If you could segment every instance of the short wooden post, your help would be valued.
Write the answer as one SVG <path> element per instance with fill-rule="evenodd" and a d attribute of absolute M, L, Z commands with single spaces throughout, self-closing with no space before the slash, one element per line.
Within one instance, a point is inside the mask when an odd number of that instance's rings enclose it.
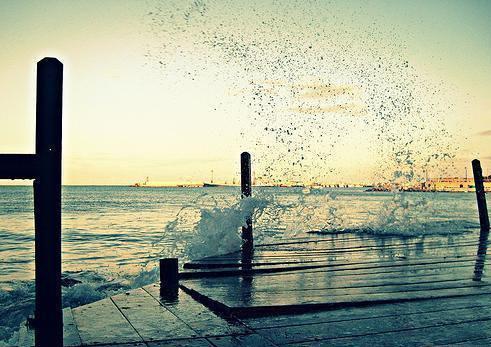
<path fill-rule="evenodd" d="M 244 152 L 242 153 L 241 154 L 241 189 L 242 197 L 247 197 L 251 196 L 252 192 L 252 187 L 251 176 L 252 178 L 251 169 L 251 156 L 248 152 Z"/>
<path fill-rule="evenodd" d="M 473 280 L 477 281 L 481 280 L 484 267 L 487 250 L 489 232 L 490 230 L 490 226 L 483 181 L 481 164 L 479 160 L 475 159 L 472 163 L 476 194 L 480 224 L 480 235 Z"/>
<path fill-rule="evenodd" d="M 171 289 L 178 288 L 179 281 L 178 258 L 165 258 L 160 260 L 160 281 L 161 289 Z"/>
<path fill-rule="evenodd" d="M 56 59 L 52 58 L 45 58 L 38 62 L 37 69 L 36 137 L 36 155 L 38 159 L 38 172 L 34 184 L 35 234 L 35 271 L 36 279 L 35 336 L 36 346 L 63 346 L 63 329 L 61 283 L 61 190 L 62 126 L 62 96 L 63 64 Z"/>
<path fill-rule="evenodd" d="M 242 198 L 249 197 L 251 196 L 252 192 L 251 167 L 251 155 L 247 152 L 242 152 L 241 155 L 241 190 Z M 253 237 L 252 218 L 250 217 L 246 219 L 246 225 L 242 227 L 242 237 L 243 243 L 242 248 L 249 251 L 253 246 Z"/>

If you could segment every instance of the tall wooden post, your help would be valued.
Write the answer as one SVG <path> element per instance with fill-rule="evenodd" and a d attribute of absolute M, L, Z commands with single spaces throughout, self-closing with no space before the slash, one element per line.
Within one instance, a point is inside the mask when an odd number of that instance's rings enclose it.
<path fill-rule="evenodd" d="M 490 226 L 486 200 L 481 166 L 479 160 L 475 159 L 472 163 L 476 194 L 480 224 L 480 236 L 474 272 L 474 280 L 479 281 L 481 280 L 484 267 L 487 250 L 489 232 L 490 230 Z"/>
<path fill-rule="evenodd" d="M 61 285 L 61 159 L 62 133 L 62 94 L 63 64 L 54 58 L 45 58 L 37 63 L 36 130 L 36 154 L 0 154 L 0 179 L 34 179 L 35 248 L 35 284 L 36 292 L 34 325 L 35 329 L 35 346 L 40 347 L 63 347 L 63 331 Z"/>
<path fill-rule="evenodd" d="M 36 287 L 35 320 L 35 338 L 36 346 L 47 347 L 63 346 L 63 331 L 61 281 L 61 202 L 62 116 L 62 94 L 63 66 L 61 62 L 54 58 L 45 58 L 37 63 L 36 130 L 36 153 L 38 164 L 38 169 L 34 185 L 35 235 L 35 265 Z"/>
<path fill-rule="evenodd" d="M 251 165 L 251 155 L 247 152 L 243 152 L 241 155 L 241 190 L 242 198 L 251 196 L 252 192 Z M 252 255 L 253 245 L 253 238 L 252 215 L 246 219 L 246 225 L 242 227 L 242 239 L 243 243 L 242 245 L 243 263 L 250 263 Z"/>

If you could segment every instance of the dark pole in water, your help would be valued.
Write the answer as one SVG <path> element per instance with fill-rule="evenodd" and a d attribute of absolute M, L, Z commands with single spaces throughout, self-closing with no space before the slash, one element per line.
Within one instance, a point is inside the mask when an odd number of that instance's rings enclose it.
<path fill-rule="evenodd" d="M 243 152 L 241 155 L 241 190 L 242 198 L 250 197 L 252 193 L 251 166 L 251 155 L 247 152 Z M 246 220 L 246 225 L 242 227 L 242 237 L 243 263 L 250 263 L 251 258 L 252 254 L 253 244 L 253 237 L 252 218 L 250 215 Z"/>
<path fill-rule="evenodd" d="M 43 58 L 37 66 L 36 129 L 36 154 L 38 162 L 38 170 L 34 184 L 35 236 L 35 266 L 36 288 L 35 319 L 35 340 L 36 346 L 47 347 L 63 346 L 63 329 L 61 283 L 61 180 L 62 168 L 61 164 L 62 154 L 62 94 L 63 66 L 61 62 L 54 58 Z"/>
<path fill-rule="evenodd" d="M 160 270 L 160 292 L 163 297 L 169 299 L 173 299 L 177 296 L 179 283 L 178 258 L 165 258 L 160 260 L 159 264 Z"/>
<path fill-rule="evenodd" d="M 244 152 L 242 153 L 241 154 L 241 189 L 242 197 L 250 197 L 252 192 L 251 171 L 251 156 L 248 152 Z"/>
<path fill-rule="evenodd" d="M 61 283 L 61 220 L 62 118 L 62 98 L 63 64 L 54 58 L 45 58 L 37 63 L 36 127 L 36 154 L 0 154 L 0 178 L 15 179 L 34 179 L 35 250 L 35 285 L 36 291 L 34 327 L 35 331 L 35 346 L 40 347 L 63 347 L 63 329 Z"/>
<path fill-rule="evenodd" d="M 482 173 L 482 169 L 479 160 L 475 159 L 472 162 L 473 171 L 477 201 L 480 221 L 480 234 L 478 250 L 477 254 L 473 280 L 480 281 L 482 277 L 487 249 L 488 239 L 490 227 L 483 180 Z"/>

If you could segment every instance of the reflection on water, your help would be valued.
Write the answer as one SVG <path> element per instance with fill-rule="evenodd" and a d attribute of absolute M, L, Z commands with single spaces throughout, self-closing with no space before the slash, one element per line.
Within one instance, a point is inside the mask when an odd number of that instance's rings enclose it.
<path fill-rule="evenodd" d="M 474 275 L 473 280 L 477 281 L 481 281 L 483 274 L 487 251 L 489 234 L 489 230 L 485 229 L 481 229 L 480 233 L 478 250 L 477 251 L 476 261 L 474 271 Z"/>

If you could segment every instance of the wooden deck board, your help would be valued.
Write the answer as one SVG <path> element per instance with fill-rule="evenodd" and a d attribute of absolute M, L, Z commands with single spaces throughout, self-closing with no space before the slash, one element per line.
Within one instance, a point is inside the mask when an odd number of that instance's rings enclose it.
<path fill-rule="evenodd" d="M 72 310 L 69 308 L 65 308 L 63 311 L 63 338 L 64 346 L 69 346 L 69 347 L 81 345 L 82 342 L 73 317 Z"/>
<path fill-rule="evenodd" d="M 197 338 L 193 339 L 183 339 L 171 340 L 155 342 L 151 342 L 147 343 L 147 347 L 213 347 L 213 343 L 212 345 L 207 339 L 203 338 Z"/>
<path fill-rule="evenodd" d="M 163 340 L 167 339 L 186 338 L 197 337 L 196 333 L 186 324 L 171 312 L 164 307 L 144 290 L 141 288 L 111 297 L 112 299 L 122 313 L 142 338 L 145 341 Z"/>
<path fill-rule="evenodd" d="M 147 347 L 147 344 L 143 343 L 139 342 L 141 343 L 127 343 L 109 344 L 103 344 L 89 345 L 85 345 L 83 346 L 94 347 Z"/>
<path fill-rule="evenodd" d="M 491 307 L 486 307 L 479 310 L 469 309 L 458 309 L 446 311 L 443 318 L 441 312 L 417 313 L 406 315 L 374 318 L 370 317 L 348 321 L 312 323 L 307 325 L 293 325 L 285 327 L 257 329 L 260 334 L 267 337 L 276 343 L 281 345 L 308 341 L 344 339 L 350 337 L 362 337 L 374 334 L 384 334 L 411 331 L 428 328 L 471 323 L 478 321 L 486 322 L 491 319 Z"/>
<path fill-rule="evenodd" d="M 488 310 L 491 305 L 491 294 L 466 296 L 455 298 L 445 298 L 434 301 L 430 300 L 414 302 L 410 302 L 383 304 L 366 307 L 355 307 L 326 311 L 318 311 L 307 313 L 292 315 L 282 315 L 241 319 L 241 321 L 252 329 L 256 329 L 307 325 L 314 324 L 344 321 L 348 321 L 356 324 L 356 320 L 360 319 L 388 317 L 396 317 L 418 313 L 428 313 L 439 312 L 444 318 L 446 311 L 465 309 L 470 309 L 477 310 L 484 307 Z"/>
<path fill-rule="evenodd" d="M 213 344 L 214 346 L 219 347 L 247 347 L 251 346 L 258 347 L 273 347 L 278 346 L 265 338 L 259 334 L 254 333 L 254 334 L 243 335 L 233 336 L 228 336 L 211 338 L 209 339 Z"/>
<path fill-rule="evenodd" d="M 34 341 L 34 332 L 33 330 L 28 328 L 26 322 L 23 322 L 20 327 L 18 334 L 19 334 L 18 341 L 18 346 L 21 347 L 34 347 L 35 342 Z"/>
<path fill-rule="evenodd" d="M 424 256 L 428 257 L 445 256 L 470 256 L 474 255 L 477 248 L 477 242 L 470 243 L 449 245 L 425 246 L 424 251 L 420 250 L 416 250 L 401 246 L 387 247 L 382 246 L 378 247 L 323 250 L 304 250 L 303 252 L 297 251 L 255 251 L 250 265 L 254 266 L 300 264 L 326 261 L 326 260 L 342 262 L 348 259 L 352 260 L 361 259 L 386 259 L 390 260 L 398 258 L 419 257 Z M 240 252 L 236 254 L 195 261 L 185 264 L 185 268 L 189 269 L 193 268 L 198 269 L 224 267 L 239 267 L 241 264 L 241 257 Z"/>
<path fill-rule="evenodd" d="M 181 290 L 179 294 L 178 302 L 172 303 L 168 303 L 161 299 L 159 293 L 160 289 L 159 285 L 151 285 L 144 288 L 147 292 L 162 303 L 166 308 L 188 324 L 198 335 L 203 337 L 242 334 L 252 333 L 244 325 L 236 320 L 230 319 L 225 319 L 219 316 Z"/>
<path fill-rule="evenodd" d="M 459 236 L 397 237 L 347 234 L 339 235 L 320 235 L 274 244 L 256 246 L 250 268 L 241 270 L 241 252 L 204 258 L 190 263 L 191 268 L 181 279 L 178 297 L 171 300 L 160 295 L 160 286 L 156 284 L 133 290 L 93 304 L 66 311 L 66 322 L 70 322 L 72 312 L 74 325 L 67 324 L 65 334 L 68 345 L 157 347 L 178 346 L 316 346 L 379 345 L 394 346 L 466 344 L 491 344 L 491 284 L 485 275 L 481 282 L 472 281 L 477 245 L 477 234 L 473 232 Z"/>
<path fill-rule="evenodd" d="M 326 340 L 320 339 L 288 344 L 286 345 L 298 347 L 302 346 L 321 346 L 325 345 L 334 346 L 427 346 L 440 345 L 449 346 L 458 343 L 473 346 L 481 346 L 474 342 L 490 337 L 491 321 L 488 320 L 484 321 L 472 321 L 446 325 L 436 325 L 422 328 L 401 330 L 392 332 L 376 333 L 367 335 L 352 337 L 346 337 Z M 482 346 L 488 345 L 484 343 Z"/>
<path fill-rule="evenodd" d="M 87 345 L 144 342 L 140 336 L 121 313 L 109 297 L 91 304 L 72 309 L 73 317 L 77 327 L 82 343 Z"/>
<path fill-rule="evenodd" d="M 241 316 L 276 312 L 288 313 L 288 308 L 297 313 L 303 305 L 305 309 L 342 307 L 348 305 L 364 305 L 388 301 L 393 302 L 486 293 L 491 290 L 490 284 L 485 281 L 477 282 L 472 281 L 477 242 L 475 233 L 469 233 L 460 237 L 425 237 L 407 238 L 366 236 L 352 235 L 341 238 L 341 245 L 336 243 L 338 239 L 328 236 L 328 240 L 319 237 L 317 242 L 303 241 L 299 243 L 292 242 L 276 245 L 263 245 L 254 250 L 251 261 L 253 269 L 232 276 L 193 278 L 181 280 L 181 287 L 199 300 L 219 310 Z M 223 269 L 240 264 L 241 258 L 240 251 L 222 256 L 209 257 L 186 264 L 191 267 L 209 267 Z M 303 268 L 298 264 L 313 264 Z"/>

